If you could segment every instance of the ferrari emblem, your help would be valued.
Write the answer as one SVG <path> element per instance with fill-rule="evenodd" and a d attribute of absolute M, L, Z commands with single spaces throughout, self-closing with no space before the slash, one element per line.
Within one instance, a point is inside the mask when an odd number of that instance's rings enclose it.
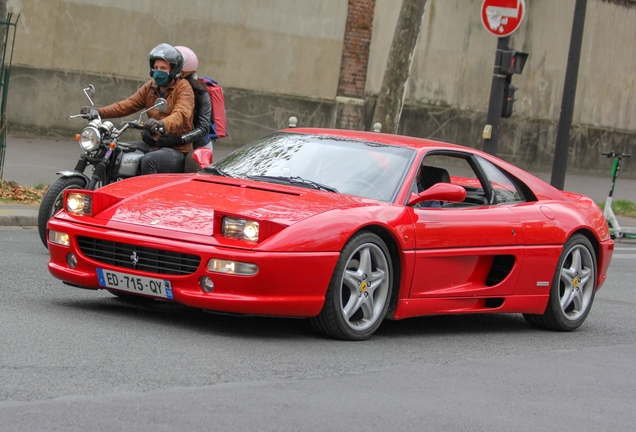
<path fill-rule="evenodd" d="M 579 281 L 578 277 L 577 279 L 576 277 L 573 281 L 573 285 L 575 288 L 578 287 Z"/>
<path fill-rule="evenodd" d="M 136 266 L 139 260 L 139 258 L 136 252 L 137 251 L 133 251 L 130 257 L 131 261 L 133 265 L 133 267 L 137 267 Z"/>
<path fill-rule="evenodd" d="M 360 287 L 360 291 L 363 293 L 365 293 L 367 289 L 367 282 L 366 281 L 362 282 L 362 283 Z"/>

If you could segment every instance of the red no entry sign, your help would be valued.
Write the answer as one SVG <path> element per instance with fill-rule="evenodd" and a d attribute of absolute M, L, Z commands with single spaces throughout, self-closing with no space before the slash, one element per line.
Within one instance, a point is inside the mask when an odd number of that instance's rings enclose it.
<path fill-rule="evenodd" d="M 517 30 L 524 17 L 526 9 L 524 0 L 484 0 L 482 4 L 481 13 L 482 22 L 488 31 L 499 37 L 504 37 L 508 36 Z"/>

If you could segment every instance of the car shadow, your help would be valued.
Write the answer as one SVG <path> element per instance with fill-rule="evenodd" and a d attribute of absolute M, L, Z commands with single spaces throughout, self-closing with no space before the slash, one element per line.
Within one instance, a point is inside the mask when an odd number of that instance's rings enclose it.
<path fill-rule="evenodd" d="M 165 325 L 171 328 L 213 335 L 264 339 L 265 338 L 285 339 L 304 338 L 313 331 L 307 319 L 283 317 L 268 317 L 249 315 L 230 314 L 207 311 L 186 306 L 161 301 L 133 302 L 115 297 L 101 297 L 89 300 L 59 299 L 56 302 L 59 306 L 81 310 L 92 313 L 103 314 L 120 319 L 149 322 L 155 325 Z"/>
<path fill-rule="evenodd" d="M 496 334 L 529 331 L 538 331 L 527 324 L 521 314 L 464 314 L 460 315 L 441 315 L 410 318 L 397 321 L 385 320 L 376 333 L 377 336 L 394 338 L 399 337 L 409 337 L 417 335 L 426 336 L 462 335 L 471 334 L 489 333 Z"/>
<path fill-rule="evenodd" d="M 264 339 L 303 339 L 308 336 L 324 337 L 315 333 L 308 319 L 299 318 L 259 316 L 217 313 L 161 301 L 133 302 L 115 297 L 101 297 L 88 300 L 67 299 L 55 301 L 58 305 L 135 321 L 144 321 L 159 325 L 167 325 L 172 328 L 212 335 Z M 385 320 L 371 339 L 388 337 L 393 339 L 426 336 L 462 336 L 468 334 L 490 333 L 494 334 L 538 331 L 527 324 L 521 314 L 474 314 L 470 315 L 448 315 L 411 318 L 397 321 Z"/>

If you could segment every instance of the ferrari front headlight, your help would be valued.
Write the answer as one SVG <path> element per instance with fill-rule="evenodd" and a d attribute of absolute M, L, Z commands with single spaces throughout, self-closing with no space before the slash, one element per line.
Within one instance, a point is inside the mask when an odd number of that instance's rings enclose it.
<path fill-rule="evenodd" d="M 224 217 L 222 222 L 221 233 L 225 236 L 253 242 L 257 242 L 259 238 L 259 223 L 255 221 L 228 217 Z"/>
<path fill-rule="evenodd" d="M 89 195 L 81 193 L 68 193 L 66 200 L 66 204 L 65 208 L 66 212 L 77 215 L 92 215 L 92 195 Z"/>
<path fill-rule="evenodd" d="M 101 141 L 101 134 L 97 128 L 93 126 L 88 126 L 82 130 L 79 139 L 79 143 L 83 150 L 88 151 L 88 152 L 96 150 L 98 148 Z"/>

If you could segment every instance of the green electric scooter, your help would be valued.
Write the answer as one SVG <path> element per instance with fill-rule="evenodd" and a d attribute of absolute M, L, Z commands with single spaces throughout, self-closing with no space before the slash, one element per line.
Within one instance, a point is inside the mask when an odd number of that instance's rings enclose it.
<path fill-rule="evenodd" d="M 636 239 L 636 228 L 621 227 L 611 207 L 613 199 L 613 195 L 621 162 L 623 158 L 631 157 L 631 154 L 623 153 L 618 153 L 614 151 L 609 152 L 603 152 L 602 155 L 608 158 L 614 158 L 613 168 L 612 169 L 612 181 L 610 191 L 605 204 L 604 215 L 609 227 L 612 238 L 620 239 L 623 238 Z"/>

